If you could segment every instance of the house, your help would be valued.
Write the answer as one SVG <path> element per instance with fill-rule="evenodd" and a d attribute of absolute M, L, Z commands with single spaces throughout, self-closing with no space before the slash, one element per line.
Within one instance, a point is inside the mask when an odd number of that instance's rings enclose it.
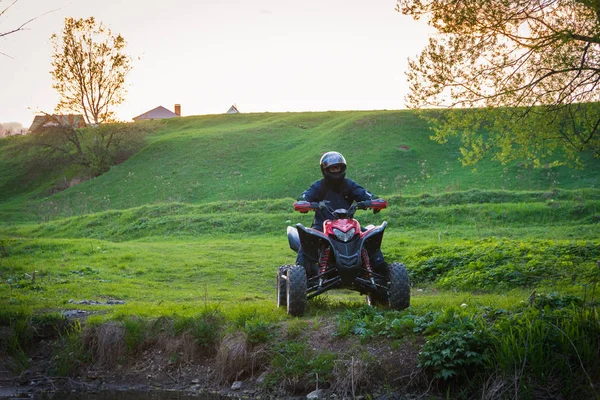
<path fill-rule="evenodd" d="M 41 115 L 35 116 L 33 121 L 29 129 L 29 133 L 35 133 L 41 131 L 43 128 L 50 127 L 62 126 L 67 127 L 79 128 L 87 126 L 84 116 L 79 114 L 55 115 L 43 114 L 45 115 Z"/>
<path fill-rule="evenodd" d="M 235 114 L 240 113 L 235 104 L 233 105 L 232 105 L 226 113 L 227 114 Z"/>
<path fill-rule="evenodd" d="M 181 116 L 181 104 L 175 104 L 174 108 L 174 112 L 171 111 L 162 106 L 159 106 L 151 110 L 144 113 L 133 118 L 134 121 L 152 120 L 159 119 L 165 119 L 179 117 Z"/>
<path fill-rule="evenodd" d="M 16 122 L 10 122 L 6 123 L 0 123 L 0 137 L 3 137 L 17 135 L 22 135 L 27 133 L 27 129 L 23 128 L 23 127 L 20 123 Z"/>

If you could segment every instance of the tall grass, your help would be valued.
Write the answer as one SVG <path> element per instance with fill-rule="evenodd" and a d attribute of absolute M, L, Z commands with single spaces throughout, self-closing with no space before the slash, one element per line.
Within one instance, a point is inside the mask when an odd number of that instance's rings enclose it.
<path fill-rule="evenodd" d="M 561 313 L 537 310 L 509 316 L 496 323 L 493 339 L 491 364 L 489 368 L 496 368 L 514 388 L 515 392 L 526 393 L 533 397 L 540 391 L 542 386 L 556 390 L 567 396 L 588 396 L 594 392 L 595 377 L 600 370 L 597 362 L 600 349 L 600 343 L 594 339 L 600 337 L 600 321 L 596 307 L 561 311 Z M 532 380 L 538 383 L 532 386 Z M 596 391 L 596 399 L 600 395 Z"/>

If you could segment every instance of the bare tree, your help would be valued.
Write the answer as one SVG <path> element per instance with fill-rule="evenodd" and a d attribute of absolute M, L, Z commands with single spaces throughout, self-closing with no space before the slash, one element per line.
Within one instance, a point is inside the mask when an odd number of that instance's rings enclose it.
<path fill-rule="evenodd" d="M 27 25 L 39 17 L 34 17 L 9 30 L 5 32 L 0 32 L 0 38 L 6 36 L 25 30 Z M 3 0 L 0 0 L 0 19 L 7 13 L 10 8 L 16 4 L 20 0 L 13 0 L 11 3 L 4 7 L 2 6 Z M 0 51 L 0 54 L 7 57 L 12 58 L 12 57 Z M 53 11 L 49 11 L 46 13 L 42 15 L 44 15 Z"/>
<path fill-rule="evenodd" d="M 418 58 L 410 60 L 408 76 L 410 91 L 407 100 L 410 107 L 420 109 L 439 108 L 423 114 L 432 121 L 436 140 L 444 142 L 456 134 L 461 137 L 464 164 L 474 164 L 491 151 L 495 158 L 504 163 L 520 158 L 532 161 L 536 165 L 570 162 L 580 163 L 580 152 L 591 151 L 596 157 L 600 157 L 600 90 L 600 0 L 398 0 L 397 10 L 416 19 L 425 18 L 437 31 Z"/>
<path fill-rule="evenodd" d="M 54 34 L 51 38 L 54 48 L 52 67 L 51 73 L 54 80 L 54 87 L 60 95 L 60 101 L 56 108 L 56 112 L 81 112 L 88 123 L 97 124 L 105 122 L 113 122 L 115 118 L 114 108 L 123 102 L 126 90 L 124 85 L 126 76 L 131 69 L 131 58 L 123 52 L 127 43 L 121 35 L 113 35 L 111 31 L 92 17 L 85 19 L 78 19 L 67 17 L 64 26 L 61 36 Z"/>
<path fill-rule="evenodd" d="M 0 32 L 0 37 L 6 36 L 20 31 L 24 30 L 26 25 L 36 19 L 37 18 L 33 18 L 23 23 L 19 26 L 6 32 Z M 1 17 L 15 4 L 20 0 L 14 0 L 12 3 L 7 6 L 3 8 L 0 8 L 0 17 Z M 4 1 L 0 0 L 0 4 Z"/>

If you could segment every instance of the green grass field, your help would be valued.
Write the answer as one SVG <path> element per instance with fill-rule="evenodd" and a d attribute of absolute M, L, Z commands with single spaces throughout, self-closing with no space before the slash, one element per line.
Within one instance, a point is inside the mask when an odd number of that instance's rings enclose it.
<path fill-rule="evenodd" d="M 600 161 L 584 157 L 587 167 L 582 171 L 562 167 L 534 170 L 517 163 L 505 166 L 486 160 L 476 169 L 461 167 L 457 142 L 442 146 L 430 140 L 428 127 L 410 111 L 380 111 L 376 112 L 342 112 L 221 115 L 190 117 L 167 121 L 163 127 L 148 138 L 148 145 L 125 163 L 114 167 L 106 174 L 45 199 L 45 193 L 58 181 L 72 178 L 73 171 L 54 171 L 42 168 L 28 169 L 17 144 L 27 138 L 10 138 L 0 141 L 0 209 L 7 220 L 22 221 L 76 215 L 113 209 L 125 209 L 159 202 L 202 203 L 231 200 L 250 200 L 295 198 L 312 182 L 320 178 L 318 160 L 323 152 L 335 149 L 343 153 L 348 160 L 349 176 L 380 196 L 448 193 L 475 189 L 498 190 L 525 190 L 580 189 L 600 187 Z"/>
<path fill-rule="evenodd" d="M 356 216 L 363 224 L 389 222 L 382 250 L 389 261 L 400 260 L 407 265 L 413 286 L 411 308 L 401 314 L 385 310 L 364 311 L 362 297 L 349 291 L 332 292 L 325 298 L 309 304 L 306 321 L 322 317 L 338 321 L 338 334 L 363 338 L 385 337 L 404 341 L 416 334 L 426 340 L 425 354 L 438 354 L 436 341 L 453 331 L 459 336 L 444 339 L 483 358 L 466 359 L 420 360 L 423 373 L 432 374 L 458 397 L 460 382 L 473 378 L 472 366 L 490 372 L 493 360 L 506 362 L 504 373 L 512 368 L 506 358 L 512 344 L 495 341 L 498 334 L 514 328 L 515 341 L 529 337 L 517 328 L 545 319 L 565 333 L 569 329 L 598 338 L 600 323 L 597 312 L 600 250 L 600 161 L 586 156 L 583 171 L 560 167 L 533 170 L 520 163 L 504 166 L 487 159 L 475 170 L 460 166 L 458 143 L 435 144 L 423 122 L 410 111 L 345 112 L 218 115 L 171 119 L 149 137 L 140 152 L 100 176 L 51 195 L 52 188 L 77 177 L 77 169 L 31 166 L 21 149 L 27 137 L 0 138 L 0 322 L 14 327 L 14 320 L 76 309 L 87 311 L 94 324 L 131 318 L 195 318 L 210 309 L 218 309 L 233 330 L 242 326 L 247 336 L 264 326 L 244 323 L 258 319 L 267 324 L 290 322 L 284 311 L 275 307 L 275 267 L 295 260 L 285 237 L 285 227 L 296 223 L 311 224 L 311 216 L 293 213 L 291 203 L 320 175 L 318 160 L 323 151 L 340 150 L 348 161 L 348 176 L 390 201 L 389 208 L 376 215 L 365 212 Z M 592 361 L 600 348 L 599 341 L 583 350 L 584 336 L 569 333 L 573 346 L 563 345 L 564 337 L 542 333 L 538 336 L 542 347 L 564 355 L 566 364 L 559 372 L 572 368 L 578 384 L 564 393 L 568 399 L 585 392 L 589 380 L 598 382 L 600 367 Z M 535 289 L 540 295 L 540 313 L 529 307 L 528 298 Z M 536 388 L 555 377 L 559 370 L 545 370 L 546 377 L 535 376 Z M 478 326 L 490 336 L 472 338 L 466 334 Z M 467 347 L 469 342 L 495 349 L 493 354 Z M 120 304 L 80 304 L 84 299 L 103 303 L 117 299 Z M 524 372 L 534 374 L 534 365 L 521 360 Z M 572 316 L 588 313 L 585 322 Z M 517 390 L 536 395 L 525 385 Z"/>

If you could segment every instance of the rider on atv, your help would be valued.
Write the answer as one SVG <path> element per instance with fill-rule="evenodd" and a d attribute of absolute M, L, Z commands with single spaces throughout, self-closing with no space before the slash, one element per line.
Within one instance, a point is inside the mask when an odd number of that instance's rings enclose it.
<path fill-rule="evenodd" d="M 328 201 L 332 209 L 347 209 L 355 202 L 376 199 L 377 197 L 352 180 L 345 177 L 346 169 L 346 159 L 338 152 L 332 151 L 324 154 L 320 160 L 320 167 L 324 178 L 313 183 L 302 195 L 298 200 L 313 202 Z M 333 215 L 328 215 L 328 211 L 319 209 L 315 211 L 315 216 L 313 222 L 312 228 L 323 232 L 323 222 L 327 219 L 332 219 Z M 374 254 L 369 254 L 374 269 L 378 270 L 385 265 L 384 257 L 381 251 L 378 251 Z M 306 256 L 301 247 L 298 252 L 296 263 L 298 265 L 304 265 L 310 274 L 312 261 L 305 260 Z"/>

